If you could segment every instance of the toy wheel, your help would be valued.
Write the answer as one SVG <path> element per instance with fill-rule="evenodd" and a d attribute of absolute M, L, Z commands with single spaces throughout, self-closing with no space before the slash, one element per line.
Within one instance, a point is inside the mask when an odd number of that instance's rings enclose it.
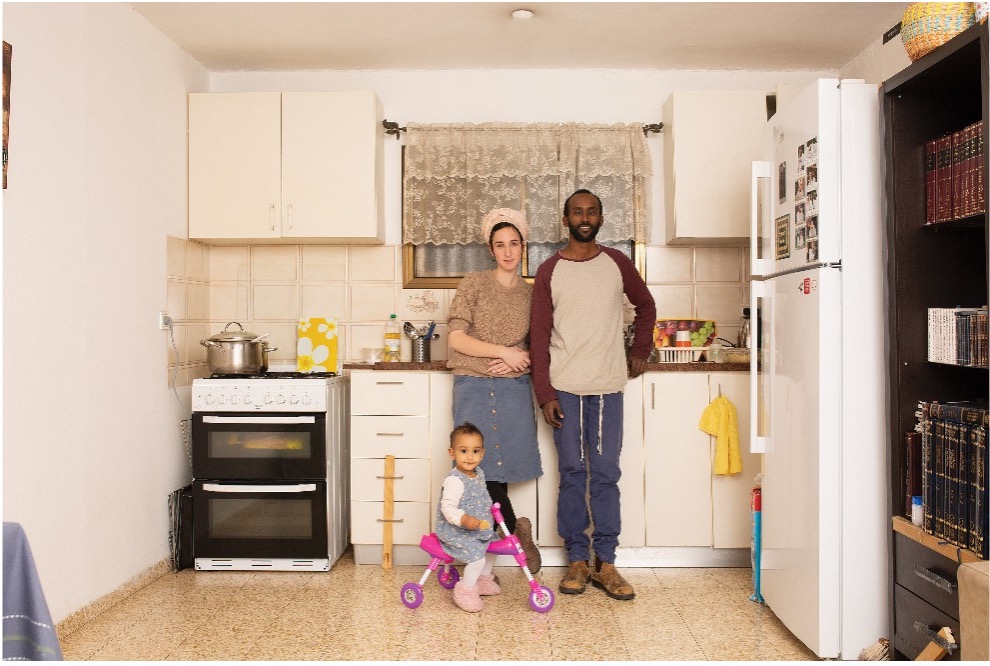
<path fill-rule="evenodd" d="M 401 588 L 400 597 L 404 605 L 412 609 L 418 608 L 423 601 L 424 597 L 422 589 L 417 582 L 408 582 Z"/>
<path fill-rule="evenodd" d="M 537 612 L 544 613 L 549 612 L 552 608 L 555 602 L 554 593 L 548 587 L 541 586 L 538 591 L 532 591 L 529 596 L 529 602 L 531 609 Z"/>
<path fill-rule="evenodd" d="M 457 570 L 454 566 L 450 565 L 437 568 L 437 577 L 440 585 L 446 589 L 453 589 L 455 585 L 459 580 L 460 576 Z"/>

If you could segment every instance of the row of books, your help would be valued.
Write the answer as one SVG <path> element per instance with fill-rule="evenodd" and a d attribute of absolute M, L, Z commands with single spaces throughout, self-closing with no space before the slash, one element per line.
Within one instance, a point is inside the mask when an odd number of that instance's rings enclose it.
<path fill-rule="evenodd" d="M 954 365 L 987 368 L 988 362 L 987 307 L 981 308 L 928 308 L 928 361 Z"/>
<path fill-rule="evenodd" d="M 982 120 L 963 129 L 926 142 L 925 149 L 926 204 L 926 224 L 932 224 L 964 218 L 986 212 L 984 154 L 985 150 Z"/>
<path fill-rule="evenodd" d="M 988 420 L 987 403 L 964 402 L 956 403 L 933 402 L 919 402 L 917 432 L 907 434 L 907 454 L 908 492 L 922 496 L 923 530 L 939 539 L 967 549 L 984 559 L 988 559 L 988 504 L 986 439 Z"/>

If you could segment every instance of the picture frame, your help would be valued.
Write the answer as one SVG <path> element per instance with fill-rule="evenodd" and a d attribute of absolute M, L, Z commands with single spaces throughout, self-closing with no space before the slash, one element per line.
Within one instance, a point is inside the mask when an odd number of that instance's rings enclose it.
<path fill-rule="evenodd" d="M 785 214 L 775 219 L 775 259 L 780 260 L 790 257 L 790 214 Z"/>

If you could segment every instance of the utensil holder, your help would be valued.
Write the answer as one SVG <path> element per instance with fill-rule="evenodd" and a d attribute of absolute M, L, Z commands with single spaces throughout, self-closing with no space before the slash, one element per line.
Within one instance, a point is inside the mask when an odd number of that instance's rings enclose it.
<path fill-rule="evenodd" d="M 412 361 L 418 363 L 427 363 L 431 361 L 431 340 L 423 337 L 412 338 Z"/>

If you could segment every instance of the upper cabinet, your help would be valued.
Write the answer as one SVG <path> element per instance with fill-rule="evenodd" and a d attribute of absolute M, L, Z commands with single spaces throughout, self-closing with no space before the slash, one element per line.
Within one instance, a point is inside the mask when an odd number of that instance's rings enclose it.
<path fill-rule="evenodd" d="M 764 139 L 767 131 L 767 94 L 762 91 L 677 91 L 672 93 L 663 106 L 663 135 L 666 244 L 744 245 L 749 239 L 751 163 L 761 159 L 767 143 Z"/>
<path fill-rule="evenodd" d="M 310 92 L 302 93 L 194 93 L 189 95 L 189 238 L 211 243 L 255 242 L 380 244 L 384 242 L 383 196 L 383 141 L 381 104 L 374 92 Z"/>

